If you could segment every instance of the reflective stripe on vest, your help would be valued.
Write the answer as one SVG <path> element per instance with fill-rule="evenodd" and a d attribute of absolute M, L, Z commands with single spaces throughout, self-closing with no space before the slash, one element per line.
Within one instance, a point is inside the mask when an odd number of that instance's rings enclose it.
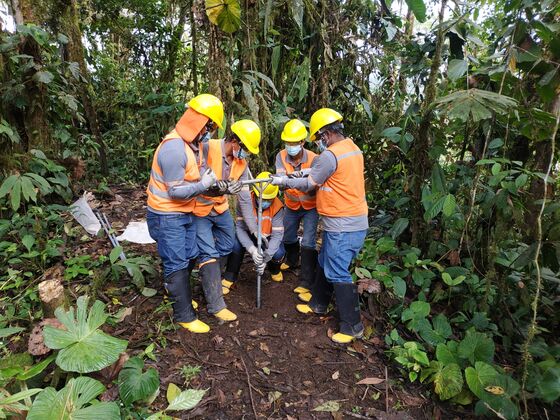
<path fill-rule="evenodd" d="M 297 210 L 303 207 L 306 211 L 316 207 L 316 195 L 310 195 L 296 189 L 286 189 L 284 191 L 285 205 L 292 210 Z M 280 151 L 280 155 L 282 163 L 287 175 L 292 174 L 295 170 L 291 164 L 287 162 L 287 151 L 284 149 Z M 301 163 L 301 170 L 310 168 L 313 161 L 316 156 L 315 153 L 306 149 L 303 149 L 306 154 L 307 158 L 306 162 Z"/>
<path fill-rule="evenodd" d="M 367 215 L 368 209 L 365 194 L 364 164 L 362 151 L 354 143 L 351 139 L 347 138 L 330 146 L 327 150 L 333 153 L 337 161 L 337 167 L 335 171 L 317 191 L 317 209 L 319 214 L 328 217 L 350 217 L 363 215 Z"/>
<path fill-rule="evenodd" d="M 202 145 L 202 148 L 199 163 L 199 168 L 206 163 L 206 166 L 212 169 L 216 175 L 218 180 L 223 180 L 223 158 L 224 154 L 223 145 L 223 140 L 219 139 L 212 139 L 207 143 Z M 193 212 L 196 216 L 203 217 L 211 213 L 212 209 L 216 211 L 216 213 L 221 214 L 228 210 L 229 206 L 226 195 L 213 197 L 202 195 L 198 195 L 196 198 L 196 204 Z"/>
<path fill-rule="evenodd" d="M 174 129 L 167 135 L 164 138 L 156 150 L 154 154 L 148 186 L 146 191 L 148 196 L 147 204 L 151 208 L 157 211 L 166 212 L 178 212 L 191 213 L 195 206 L 195 201 L 193 198 L 187 199 L 174 199 L 169 196 L 168 192 L 168 188 L 165 183 L 161 169 L 158 163 L 158 157 L 160 149 L 165 142 L 175 139 L 182 139 Z M 196 158 L 188 143 L 184 142 L 184 150 L 186 155 L 187 163 L 183 180 L 189 182 L 197 182 L 200 178 L 199 171 L 196 162 Z"/>
<path fill-rule="evenodd" d="M 272 226 L 273 219 L 276 214 L 283 208 L 283 204 L 281 200 L 276 197 L 269 208 L 263 210 L 262 217 L 261 233 L 267 237 L 272 233 L 272 230 L 278 230 Z M 255 197 L 254 193 L 251 193 L 252 204 L 258 201 L 258 197 Z M 253 213 L 257 219 L 257 209 L 253 205 Z M 283 230 L 283 226 L 281 229 Z"/>

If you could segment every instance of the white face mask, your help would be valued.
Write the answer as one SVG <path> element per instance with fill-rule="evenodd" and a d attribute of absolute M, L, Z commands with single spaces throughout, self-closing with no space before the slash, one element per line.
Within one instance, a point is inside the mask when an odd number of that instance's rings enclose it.
<path fill-rule="evenodd" d="M 262 203 L 262 208 L 263 210 L 267 209 L 271 206 L 272 202 L 271 201 L 267 201 L 263 200 Z"/>
<path fill-rule="evenodd" d="M 323 140 L 322 140 L 315 142 L 316 147 L 317 146 L 319 152 L 323 152 L 323 151 L 327 150 L 327 147 Z"/>
<path fill-rule="evenodd" d="M 287 145 L 286 143 L 285 148 L 286 150 L 289 155 L 293 157 L 294 156 L 298 155 L 302 149 L 302 147 L 300 144 L 296 145 Z"/>
<path fill-rule="evenodd" d="M 242 148 L 240 146 L 238 150 L 234 150 L 234 157 L 238 159 L 244 159 L 248 157 L 250 155 Z"/>

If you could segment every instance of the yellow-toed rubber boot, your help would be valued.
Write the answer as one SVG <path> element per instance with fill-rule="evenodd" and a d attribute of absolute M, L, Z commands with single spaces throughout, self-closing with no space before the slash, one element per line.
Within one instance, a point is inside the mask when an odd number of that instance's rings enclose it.
<path fill-rule="evenodd" d="M 283 271 L 290 269 L 290 266 L 284 262 L 284 263 L 281 264 L 280 269 Z"/>
<path fill-rule="evenodd" d="M 276 282 L 282 282 L 283 280 L 283 275 L 281 271 L 276 274 L 271 274 L 271 279 Z"/>
<path fill-rule="evenodd" d="M 314 312 L 309 305 L 305 304 L 297 304 L 296 307 L 297 311 L 303 314 L 307 314 L 314 313 Z"/>
<path fill-rule="evenodd" d="M 181 322 L 177 323 L 182 327 L 194 333 L 206 333 L 210 331 L 210 326 L 205 323 L 197 319 L 189 323 Z"/>
<path fill-rule="evenodd" d="M 304 287 L 301 286 L 297 286 L 293 291 L 294 293 L 299 294 L 306 293 L 310 293 L 310 290 Z"/>
<path fill-rule="evenodd" d="M 198 303 L 194 300 L 193 299 L 191 303 L 193 308 L 193 309 L 197 310 L 198 308 Z"/>
<path fill-rule="evenodd" d="M 351 342 L 356 338 L 352 336 L 345 334 L 339 332 L 339 333 L 334 334 L 331 338 L 332 341 L 336 343 L 342 344 L 346 344 Z"/>
<path fill-rule="evenodd" d="M 311 293 L 307 292 L 308 293 L 302 293 L 298 295 L 298 298 L 302 301 L 307 303 L 310 302 L 310 301 L 312 297 Z"/>
<path fill-rule="evenodd" d="M 221 284 L 222 282 L 222 291 L 223 295 L 227 295 L 231 290 L 231 288 L 233 284 L 234 283 L 225 279 L 222 279 Z"/>
<path fill-rule="evenodd" d="M 228 322 L 234 321 L 237 320 L 237 315 L 232 312 L 226 308 L 225 308 L 214 314 L 215 317 L 223 321 Z"/>

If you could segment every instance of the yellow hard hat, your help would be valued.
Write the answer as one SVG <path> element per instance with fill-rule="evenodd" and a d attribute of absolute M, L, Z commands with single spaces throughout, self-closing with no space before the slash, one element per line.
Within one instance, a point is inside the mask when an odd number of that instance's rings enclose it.
<path fill-rule="evenodd" d="M 316 134 L 321 128 L 332 123 L 342 121 L 343 118 L 341 114 L 334 110 L 329 108 L 321 108 L 314 113 L 311 117 L 310 122 L 310 139 L 311 141 L 315 140 Z"/>
<path fill-rule="evenodd" d="M 264 189 L 262 198 L 266 200 L 274 199 L 278 195 L 279 187 L 275 185 L 270 184 Z M 266 171 L 258 174 L 256 179 L 269 179 L 272 175 L 270 172 Z M 259 189 L 262 183 L 257 183 L 253 185 L 253 190 L 256 195 L 259 196 Z"/>
<path fill-rule="evenodd" d="M 224 111 L 223 103 L 216 96 L 209 94 L 201 94 L 191 99 L 188 103 L 188 106 L 199 113 L 209 118 L 218 125 L 219 128 L 223 129 Z"/>
<path fill-rule="evenodd" d="M 296 119 L 292 119 L 286 123 L 281 134 L 281 139 L 285 142 L 293 143 L 301 141 L 307 139 L 307 130 L 304 124 L 300 120 Z"/>
<path fill-rule="evenodd" d="M 232 124 L 231 127 L 232 132 L 236 134 L 237 136 L 248 150 L 253 154 L 259 154 L 259 146 L 261 138 L 261 131 L 258 125 L 254 121 L 244 119 L 246 120 L 240 120 Z"/>

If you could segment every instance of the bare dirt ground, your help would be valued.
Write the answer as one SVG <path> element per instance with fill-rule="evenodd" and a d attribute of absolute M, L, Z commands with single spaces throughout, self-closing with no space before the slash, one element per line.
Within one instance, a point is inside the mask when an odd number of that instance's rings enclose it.
<path fill-rule="evenodd" d="M 171 308 L 163 304 L 163 291 L 160 278 L 149 285 L 159 292 L 150 298 L 139 295 L 135 289 L 107 284 L 99 297 L 109 303 L 118 301 L 118 305 L 131 308 L 133 313 L 107 331 L 129 341 L 129 353 L 139 352 L 154 342 L 156 361 L 146 363 L 156 367 L 161 377 L 161 393 L 151 408 L 165 408 L 165 391 L 170 382 L 186 388 L 181 370 L 182 366 L 200 366 L 200 373 L 188 383 L 188 387 L 209 390 L 194 411 L 181 414 L 181 418 L 231 419 L 244 418 L 294 419 L 367 418 L 392 419 L 454 418 L 452 414 L 443 412 L 430 401 L 424 386 L 411 385 L 400 378 L 398 372 L 387 368 L 383 339 L 384 331 L 377 331 L 371 321 L 364 317 L 367 338 L 348 345 L 336 345 L 327 336 L 337 329 L 336 309 L 324 317 L 300 315 L 295 309 L 298 299 L 292 291 L 296 285 L 297 274 L 288 270 L 282 283 L 271 282 L 269 274 L 264 275 L 262 294 L 262 309 L 255 308 L 256 278 L 252 265 L 247 260 L 236 288 L 225 298 L 229 308 L 239 316 L 237 322 L 220 324 L 218 320 L 207 313 L 200 284 L 195 280 L 194 298 L 200 304 L 199 318 L 211 325 L 211 333 L 199 335 L 176 329 L 171 321 Z M 116 229 L 123 228 L 130 221 L 145 218 L 144 192 L 140 190 L 120 188 L 112 201 L 106 199 L 98 206 L 106 213 Z M 154 245 L 124 244 L 127 254 L 158 256 Z M 329 401 L 339 403 L 336 412 L 313 411 Z M 106 237 L 93 240 L 98 247 L 110 248 Z M 109 304 L 109 311 L 118 310 Z M 367 384 L 357 383 L 366 379 Z"/>

